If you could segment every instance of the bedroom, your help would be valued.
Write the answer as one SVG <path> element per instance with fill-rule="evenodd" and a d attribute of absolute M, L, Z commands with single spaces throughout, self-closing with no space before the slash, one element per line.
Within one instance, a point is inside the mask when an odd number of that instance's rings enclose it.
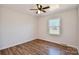
<path fill-rule="evenodd" d="M 51 7 L 45 10 L 47 12 L 38 11 L 37 13 L 37 10 L 31 10 L 29 9 L 33 9 L 37 8 L 37 4 L 1 4 L 0 7 L 0 54 L 5 55 L 30 55 L 28 54 L 33 55 L 59 55 L 63 54 L 62 55 L 66 54 L 70 55 L 74 54 L 78 54 L 79 48 L 79 30 L 78 32 L 79 28 L 79 24 L 77 23 L 79 23 L 78 19 L 79 15 L 79 8 L 78 4 L 61 4 L 63 5 L 59 4 L 38 4 L 40 8 L 40 5 L 42 5 L 42 6 L 41 10 L 44 7 L 48 6 Z M 59 19 L 60 21 L 59 20 L 60 25 L 58 30 L 59 34 L 55 33 L 54 34 L 50 34 L 49 30 L 50 30 L 49 22 L 52 18 L 52 20 L 55 19 Z M 16 52 L 16 53 L 12 51 L 17 51 L 19 50 L 20 52 Z M 25 49 L 23 50 L 21 51 L 21 49 Z M 25 44 L 26 48 L 24 46 Z M 64 51 L 66 52 L 61 52 Z M 39 7 L 38 9 L 40 9 Z M 46 48 L 46 52 L 45 50 Z M 45 53 L 42 53 L 43 52 Z"/>

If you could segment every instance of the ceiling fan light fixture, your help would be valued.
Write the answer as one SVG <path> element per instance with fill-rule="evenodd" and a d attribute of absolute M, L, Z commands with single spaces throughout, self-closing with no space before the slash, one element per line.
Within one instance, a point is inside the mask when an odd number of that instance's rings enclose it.
<path fill-rule="evenodd" d="M 29 9 L 32 10 L 36 10 L 36 14 L 40 14 L 41 12 L 45 13 L 46 12 L 45 9 L 51 8 L 48 6 L 43 7 L 41 4 L 36 4 L 36 7 L 38 8 L 34 9 Z"/>
<path fill-rule="evenodd" d="M 41 12 L 40 10 L 37 11 L 39 15 Z"/>

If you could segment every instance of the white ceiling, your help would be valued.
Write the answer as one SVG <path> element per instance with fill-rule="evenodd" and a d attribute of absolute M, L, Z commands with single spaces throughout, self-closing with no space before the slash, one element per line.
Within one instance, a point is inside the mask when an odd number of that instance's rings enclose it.
<path fill-rule="evenodd" d="M 46 13 L 36 14 L 36 11 L 32 11 L 29 9 L 36 8 L 36 5 L 34 4 L 3 4 L 2 6 L 16 10 L 20 12 L 22 12 L 28 14 L 37 16 L 38 15 L 45 15 L 53 13 L 58 11 L 67 9 L 74 8 L 78 5 L 74 4 L 58 4 L 60 5 L 56 4 L 41 4 L 44 6 L 50 6 L 50 7 L 47 11 L 46 9 L 47 12 Z"/>

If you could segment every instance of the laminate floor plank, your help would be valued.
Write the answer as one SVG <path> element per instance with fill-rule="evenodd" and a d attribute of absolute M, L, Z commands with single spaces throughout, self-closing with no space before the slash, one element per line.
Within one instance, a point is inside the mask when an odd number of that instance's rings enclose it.
<path fill-rule="evenodd" d="M 35 39 L 37 40 L 33 40 L 29 42 L 22 44 L 16 45 L 18 46 L 11 47 L 6 49 L 0 50 L 0 55 L 77 55 L 78 53 L 77 49 L 72 47 L 66 46 L 65 46 L 51 42 L 45 41 L 46 40 Z"/>

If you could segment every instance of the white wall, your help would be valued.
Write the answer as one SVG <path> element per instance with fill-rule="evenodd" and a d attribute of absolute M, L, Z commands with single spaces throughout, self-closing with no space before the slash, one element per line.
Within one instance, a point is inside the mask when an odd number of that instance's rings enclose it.
<path fill-rule="evenodd" d="M 50 15 L 45 16 L 41 17 L 43 16 L 39 17 L 39 22 L 38 26 L 39 24 L 38 29 L 39 27 L 38 33 L 39 33 L 38 37 L 41 39 L 43 39 L 49 41 L 55 42 L 61 44 L 65 44 L 75 47 L 77 47 L 77 30 L 76 32 L 77 28 L 76 26 L 77 24 L 77 20 L 76 11 L 77 13 L 76 9 L 70 9 L 72 10 L 68 10 L 58 13 L 57 13 Z M 48 32 L 47 22 L 49 19 L 56 18 L 56 17 L 60 17 L 62 22 L 61 25 L 62 23 L 62 30 L 60 31 L 62 31 L 61 35 L 57 36 L 53 35 L 55 36 L 47 34 L 48 33 L 47 30 Z"/>
<path fill-rule="evenodd" d="M 79 6 L 78 8 L 78 23 L 77 21 L 78 25 L 78 41 L 77 39 L 78 45 L 77 43 L 78 47 L 78 51 L 79 49 Z"/>
<path fill-rule="evenodd" d="M 8 48 L 9 47 L 19 44 L 26 42 L 27 42 L 36 38 L 36 31 L 37 29 L 36 30 L 37 24 L 36 26 L 37 22 L 36 19 L 37 21 L 36 17 L 22 13 L 19 12 L 14 10 L 9 9 L 5 7 L 1 7 L 3 8 L 0 8 L 0 49 Z"/>
<path fill-rule="evenodd" d="M 38 38 L 38 39 L 42 39 L 58 43 L 62 44 L 63 43 L 71 46 L 76 47 L 79 49 L 79 42 L 78 44 L 79 40 L 78 40 L 79 38 L 79 34 L 77 35 L 78 32 L 77 31 L 79 28 L 79 26 L 77 30 L 77 10 L 75 9 L 65 11 L 58 13 L 57 13 L 50 15 L 38 17 L 33 16 L 22 13 L 19 12 L 5 7 L 0 7 L 0 49 L 8 48 L 9 47 L 19 44 L 30 41 L 31 40 Z M 60 36 L 56 36 L 50 35 L 46 32 L 48 31 L 47 25 L 47 22 L 49 19 L 56 18 L 56 17 L 60 17 L 62 21 L 62 34 Z M 78 16 L 79 14 L 79 8 L 78 10 Z"/>
<path fill-rule="evenodd" d="M 1 34 L 1 15 L 0 17 L 0 49 L 2 45 L 1 44 L 2 43 L 1 38 L 2 37 Z M 1 5 L 0 7 L 0 16 L 1 14 Z"/>

